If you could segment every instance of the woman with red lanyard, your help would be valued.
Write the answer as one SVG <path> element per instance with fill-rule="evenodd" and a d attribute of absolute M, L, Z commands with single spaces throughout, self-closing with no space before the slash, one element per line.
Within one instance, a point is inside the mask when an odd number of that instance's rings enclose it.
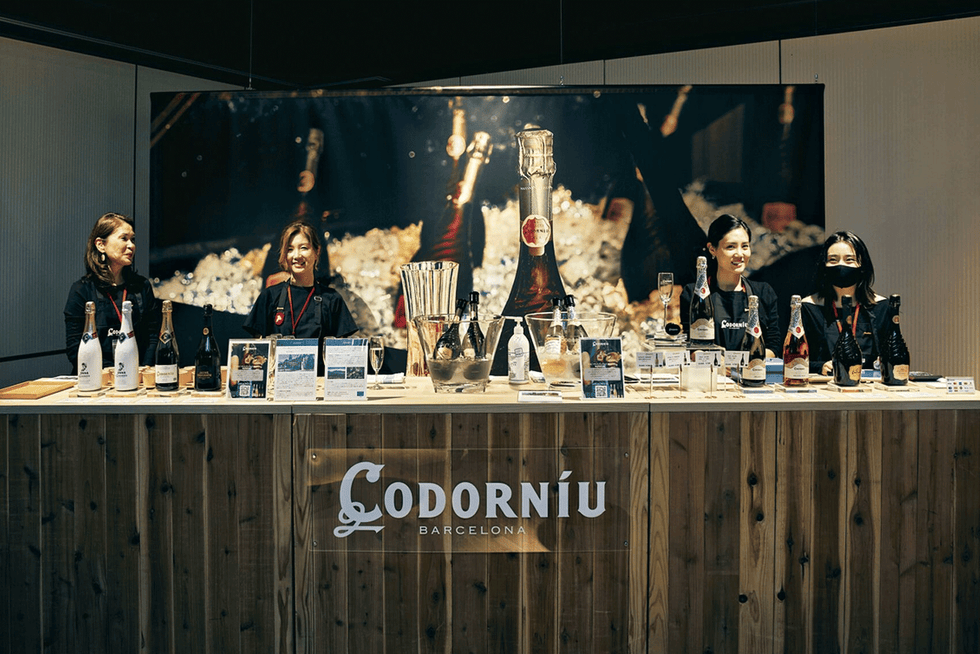
<path fill-rule="evenodd" d="M 751 232 L 746 222 L 729 214 L 723 214 L 712 222 L 708 229 L 705 249 L 708 261 L 708 282 L 715 321 L 715 342 L 727 350 L 735 351 L 740 350 L 748 319 L 748 295 L 756 295 L 759 299 L 759 317 L 768 356 L 772 357 L 781 352 L 782 338 L 779 332 L 777 301 L 776 293 L 769 284 L 759 281 L 750 281 L 744 276 L 751 254 Z M 684 330 L 689 333 L 689 308 L 694 289 L 693 283 L 685 286 L 680 297 L 680 311 Z"/>
<path fill-rule="evenodd" d="M 347 337 L 359 329 L 341 296 L 323 280 L 316 277 L 316 270 L 321 251 L 321 242 L 315 230 L 303 220 L 288 224 L 281 234 L 279 264 L 286 278 L 282 281 L 266 287 L 259 295 L 243 326 L 246 331 L 257 337 L 267 337 L 273 334 L 303 338 Z"/>
<path fill-rule="evenodd" d="M 66 337 L 66 352 L 75 373 L 77 366 L 77 355 L 85 324 L 85 306 L 88 301 L 96 302 L 96 326 L 102 350 L 103 367 L 112 367 L 114 363 L 114 345 L 121 327 L 123 302 L 129 300 L 132 304 L 132 318 L 140 364 L 152 366 L 160 329 L 161 311 L 149 281 L 134 271 L 135 235 L 132 219 L 119 214 L 107 213 L 98 219 L 88 238 L 84 260 L 87 274 L 72 285 L 64 310 Z"/>
<path fill-rule="evenodd" d="M 840 231 L 831 235 L 825 242 L 817 262 L 815 278 L 816 292 L 802 301 L 802 319 L 810 350 L 810 372 L 826 375 L 832 374 L 831 356 L 839 334 L 837 319 L 841 310 L 841 298 L 847 295 L 852 297 L 855 305 L 850 320 L 851 329 L 862 352 L 864 368 L 873 368 L 878 356 L 878 335 L 887 317 L 887 301 L 873 291 L 874 269 L 868 249 L 858 236 L 848 231 Z"/>

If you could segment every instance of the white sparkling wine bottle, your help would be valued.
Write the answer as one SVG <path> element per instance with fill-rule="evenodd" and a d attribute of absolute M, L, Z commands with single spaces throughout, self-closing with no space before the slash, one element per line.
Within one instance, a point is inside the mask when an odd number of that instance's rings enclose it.
<path fill-rule="evenodd" d="M 134 391 L 138 388 L 139 380 L 139 366 L 137 346 L 132 320 L 132 303 L 127 300 L 122 304 L 122 321 L 114 356 L 115 366 L 114 381 L 115 391 Z"/>
<path fill-rule="evenodd" d="M 77 356 L 78 376 L 77 387 L 79 391 L 90 392 L 101 390 L 102 385 L 102 353 L 95 322 L 95 302 L 86 302 L 85 310 L 86 320 Z"/>

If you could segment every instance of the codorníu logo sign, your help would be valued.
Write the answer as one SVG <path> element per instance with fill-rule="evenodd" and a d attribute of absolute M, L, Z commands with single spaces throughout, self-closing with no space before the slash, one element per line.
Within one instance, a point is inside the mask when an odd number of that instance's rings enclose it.
<path fill-rule="evenodd" d="M 606 471 L 586 457 L 587 472 L 556 468 L 554 464 L 573 462 L 555 451 L 539 450 L 516 456 L 516 451 L 484 450 L 469 451 L 464 459 L 454 458 L 450 452 L 427 450 L 371 451 L 371 458 L 352 461 L 340 451 L 319 451 L 320 465 L 330 465 L 328 491 L 317 494 L 331 499 L 315 509 L 319 524 L 314 549 L 375 549 L 383 538 L 385 551 L 395 548 L 423 551 L 544 551 L 554 548 L 564 532 L 564 546 L 575 543 L 584 550 L 625 549 L 628 530 L 628 465 L 622 465 L 623 454 L 597 457 L 612 464 Z M 556 471 L 550 479 L 493 478 L 493 457 L 522 461 L 521 472 Z M 413 454 L 424 464 L 411 464 Z"/>

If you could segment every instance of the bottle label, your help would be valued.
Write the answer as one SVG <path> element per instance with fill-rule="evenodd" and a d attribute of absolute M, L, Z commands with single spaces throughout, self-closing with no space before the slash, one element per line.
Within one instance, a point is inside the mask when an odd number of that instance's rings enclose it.
<path fill-rule="evenodd" d="M 531 248 L 543 248 L 551 239 L 551 228 L 547 219 L 543 216 L 533 214 L 526 217 L 523 221 L 521 227 L 521 238 L 524 244 Z"/>
<path fill-rule="evenodd" d="M 851 380 L 856 382 L 860 382 L 861 377 L 862 365 L 858 364 L 853 366 L 849 367 L 848 372 L 848 376 Z"/>
<path fill-rule="evenodd" d="M 178 367 L 175 363 L 170 365 L 159 365 L 155 366 L 155 382 L 157 385 L 166 384 L 175 384 L 178 380 Z"/>
<path fill-rule="evenodd" d="M 808 359 L 802 358 L 796 358 L 784 364 L 784 379 L 807 379 L 809 370 L 809 363 Z"/>
<path fill-rule="evenodd" d="M 164 331 L 159 335 L 159 339 L 160 343 L 167 344 L 172 340 L 172 335 L 169 331 Z"/>
<path fill-rule="evenodd" d="M 904 364 L 893 366 L 892 371 L 892 377 L 897 380 L 908 380 L 909 376 L 909 365 Z"/>
<path fill-rule="evenodd" d="M 714 341 L 715 336 L 714 329 L 714 323 L 712 320 L 704 319 L 699 319 L 692 323 L 690 337 L 692 340 L 705 341 Z"/>
<path fill-rule="evenodd" d="M 545 340 L 544 349 L 545 354 L 552 358 L 561 356 L 563 339 L 556 337 L 550 337 Z"/>
<path fill-rule="evenodd" d="M 801 338 L 803 335 L 803 329 L 801 325 L 798 325 L 794 327 L 793 332 L 796 337 Z"/>
<path fill-rule="evenodd" d="M 699 283 L 697 287 L 697 294 L 702 300 L 708 297 L 710 293 L 708 285 L 705 280 L 703 283 Z"/>
<path fill-rule="evenodd" d="M 900 318 L 897 314 L 893 316 L 892 321 L 895 324 L 899 324 L 900 322 Z"/>
<path fill-rule="evenodd" d="M 93 339 L 93 335 L 87 332 L 82 335 L 82 343 L 87 343 Z"/>
<path fill-rule="evenodd" d="M 766 369 L 764 360 L 760 359 L 749 360 L 749 364 L 743 368 L 742 377 L 747 380 L 754 381 L 765 381 L 766 377 Z"/>
<path fill-rule="evenodd" d="M 749 330 L 753 337 L 759 337 L 762 335 L 762 331 L 760 325 L 756 324 L 751 328 Z"/>

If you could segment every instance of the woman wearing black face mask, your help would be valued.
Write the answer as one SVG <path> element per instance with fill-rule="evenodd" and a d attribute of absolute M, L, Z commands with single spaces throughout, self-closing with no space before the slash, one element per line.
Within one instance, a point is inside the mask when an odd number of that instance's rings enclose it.
<path fill-rule="evenodd" d="M 850 322 L 856 340 L 862 351 L 864 368 L 872 368 L 878 357 L 877 336 L 887 317 L 887 304 L 884 298 L 873 291 L 874 269 L 867 247 L 857 235 L 847 231 L 840 231 L 831 235 L 825 242 L 817 264 L 815 278 L 817 291 L 802 301 L 802 318 L 810 349 L 810 372 L 832 375 L 831 356 L 839 334 L 837 319 L 841 311 L 841 298 L 847 295 L 852 297 L 854 307 Z"/>

